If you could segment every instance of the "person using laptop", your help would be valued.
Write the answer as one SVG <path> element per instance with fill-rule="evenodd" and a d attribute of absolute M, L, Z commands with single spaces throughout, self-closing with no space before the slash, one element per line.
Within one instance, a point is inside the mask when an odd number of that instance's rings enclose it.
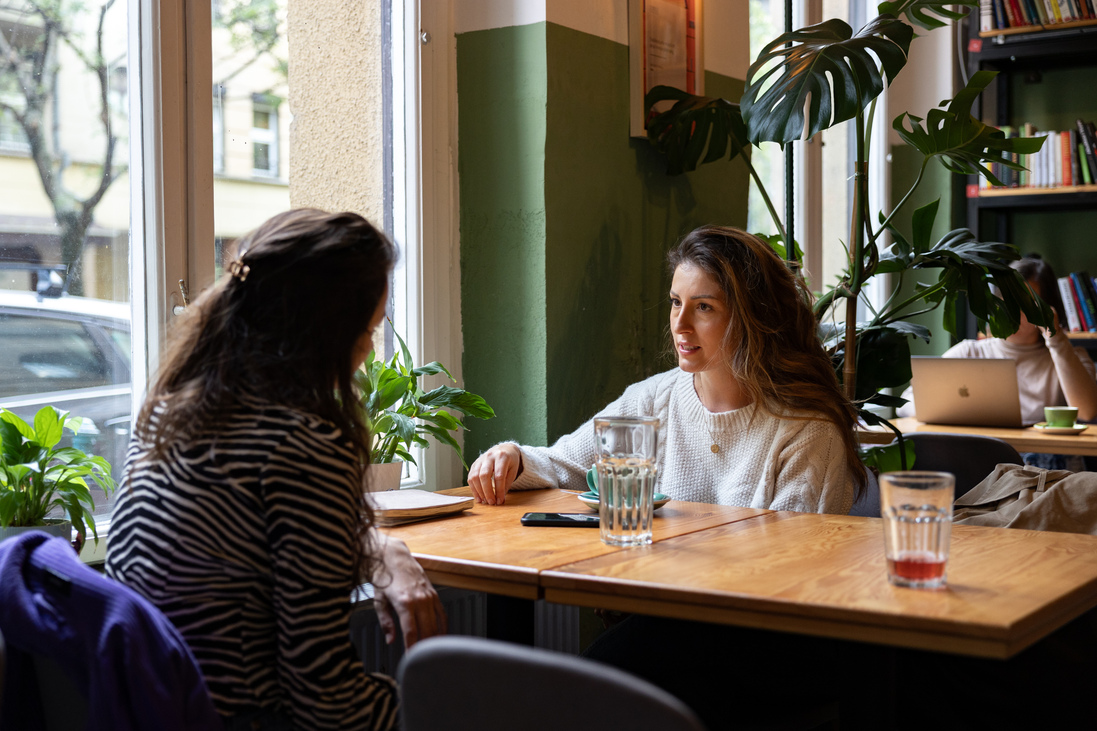
<path fill-rule="evenodd" d="M 1027 424 L 1042 422 L 1044 406 L 1066 405 L 1078 407 L 1078 419 L 1085 421 L 1097 420 L 1097 368 L 1086 350 L 1072 345 L 1060 323 L 1067 322 L 1054 271 L 1049 264 L 1037 256 L 1029 255 L 1010 265 L 1018 271 L 1033 290 L 1052 307 L 1055 319 L 1055 335 L 1048 329 L 1035 326 L 1022 313 L 1019 329 L 1005 339 L 989 337 L 983 339 L 962 341 L 945 352 L 943 358 L 1009 358 L 1016 362 L 1022 421 Z M 898 410 L 899 416 L 916 416 L 912 389 L 908 388 L 903 395 L 909 402 Z"/>

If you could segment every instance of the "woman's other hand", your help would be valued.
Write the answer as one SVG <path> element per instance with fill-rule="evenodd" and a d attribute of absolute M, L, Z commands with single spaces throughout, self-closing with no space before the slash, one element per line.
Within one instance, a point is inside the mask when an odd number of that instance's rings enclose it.
<path fill-rule="evenodd" d="M 375 590 L 374 602 L 380 624 L 384 632 L 386 643 L 390 644 L 396 639 L 396 626 L 393 615 L 394 609 L 399 622 L 406 650 L 424 638 L 446 633 L 447 627 L 447 617 L 438 595 L 421 567 L 413 557 L 403 541 L 380 534 L 374 534 L 379 548 L 380 560 L 372 582 Z"/>
<path fill-rule="evenodd" d="M 522 471 L 522 454 L 519 446 L 512 443 L 502 443 L 491 448 L 479 456 L 470 467 L 468 481 L 471 489 L 479 502 L 492 505 L 505 503 L 505 496 L 511 485 Z"/>

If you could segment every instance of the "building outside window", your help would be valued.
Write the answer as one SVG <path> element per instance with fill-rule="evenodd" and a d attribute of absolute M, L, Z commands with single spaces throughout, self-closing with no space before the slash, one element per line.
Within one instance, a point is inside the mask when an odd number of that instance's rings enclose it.
<path fill-rule="evenodd" d="M 25 133 L 16 119 L 15 109 L 19 108 L 20 102 L 17 94 L 8 94 L 0 92 L 0 152 L 16 152 L 23 153 L 28 152 L 30 148 Z"/>
<path fill-rule="evenodd" d="M 276 102 L 268 95 L 254 95 L 252 105 L 252 124 L 251 135 L 253 162 L 253 173 L 258 176 L 279 177 L 278 142 L 278 110 Z"/>

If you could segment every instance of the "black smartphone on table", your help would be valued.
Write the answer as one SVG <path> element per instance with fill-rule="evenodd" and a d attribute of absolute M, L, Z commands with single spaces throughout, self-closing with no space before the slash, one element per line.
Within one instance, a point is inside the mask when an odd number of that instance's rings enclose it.
<path fill-rule="evenodd" d="M 554 513 L 532 512 L 524 514 L 520 521 L 522 525 L 533 526 L 578 527 L 599 527 L 599 515 L 587 513 Z"/>

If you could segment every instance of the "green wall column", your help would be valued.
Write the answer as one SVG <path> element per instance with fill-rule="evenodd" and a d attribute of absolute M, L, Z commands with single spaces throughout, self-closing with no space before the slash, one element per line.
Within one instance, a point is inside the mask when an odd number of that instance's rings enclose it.
<path fill-rule="evenodd" d="M 505 438 L 531 444 L 547 444 L 581 424 L 637 380 L 674 366 L 674 359 L 666 356 L 669 277 L 665 270 L 665 254 L 678 238 L 702 223 L 746 225 L 747 173 L 741 162 L 713 164 L 687 176 L 666 177 L 664 162 L 646 140 L 629 138 L 628 50 L 625 45 L 552 23 L 471 32 L 457 36 L 462 265 L 463 369 L 467 388 L 486 397 L 500 415 L 466 435 L 466 452 L 470 460 L 490 445 Z M 739 99 L 744 82 L 708 72 L 705 93 Z M 540 79 L 516 72 L 514 58 L 533 70 L 535 51 L 541 51 Z M 519 121 L 528 126 L 526 138 L 510 127 Z M 534 151 L 533 128 L 541 134 L 539 151 Z M 516 187 L 530 192 L 519 198 Z"/>

